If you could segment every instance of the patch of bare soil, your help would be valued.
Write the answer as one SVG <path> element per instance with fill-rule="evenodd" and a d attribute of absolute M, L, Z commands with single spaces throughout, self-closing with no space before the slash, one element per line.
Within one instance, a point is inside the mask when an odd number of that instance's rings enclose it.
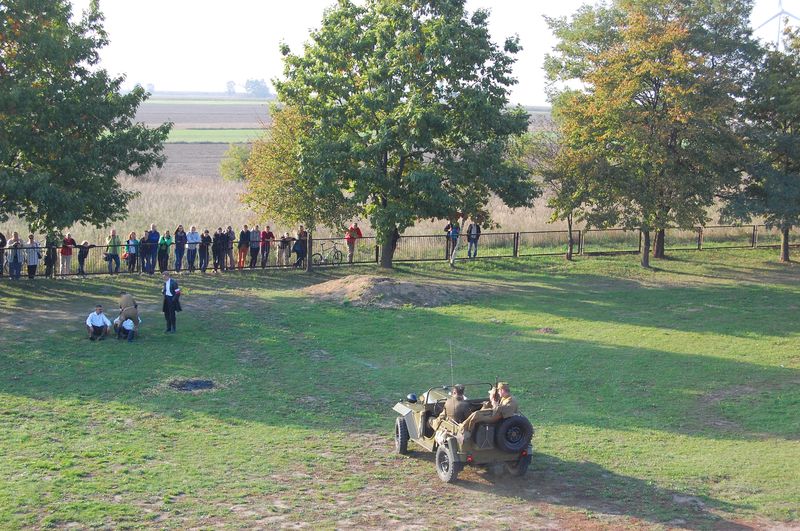
<path fill-rule="evenodd" d="M 455 284 L 409 282 L 386 277 L 366 275 L 350 275 L 343 278 L 329 281 L 305 288 L 303 292 L 317 299 L 340 303 L 349 303 L 355 306 L 372 306 L 384 308 L 393 308 L 408 305 L 429 307 L 440 306 L 460 302 L 481 294 L 482 289 L 478 287 Z"/>

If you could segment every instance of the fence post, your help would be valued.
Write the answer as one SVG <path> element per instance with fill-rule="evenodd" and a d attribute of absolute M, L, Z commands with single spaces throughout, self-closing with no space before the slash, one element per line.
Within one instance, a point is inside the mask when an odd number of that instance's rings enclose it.
<path fill-rule="evenodd" d="M 380 262 L 380 247 L 378 243 L 376 243 L 375 246 L 375 260 L 376 264 L 379 264 Z"/>
<path fill-rule="evenodd" d="M 753 248 L 757 248 L 758 233 L 757 229 L 757 225 L 753 225 L 752 238 L 751 243 Z"/>
<path fill-rule="evenodd" d="M 702 250 L 703 232 L 703 228 L 704 227 L 700 226 L 696 229 L 698 230 L 697 243 L 697 250 Z"/>
<path fill-rule="evenodd" d="M 519 256 L 519 247 L 520 235 L 519 231 L 514 233 L 513 244 L 513 257 L 516 258 Z"/>
<path fill-rule="evenodd" d="M 312 272 L 312 263 L 311 256 L 313 253 L 313 240 L 311 231 L 308 231 L 307 238 L 307 242 L 305 260 L 306 260 L 305 269 L 306 272 Z"/>
<path fill-rule="evenodd" d="M 578 253 L 579 255 L 583 255 L 584 251 L 584 230 L 578 230 Z"/>

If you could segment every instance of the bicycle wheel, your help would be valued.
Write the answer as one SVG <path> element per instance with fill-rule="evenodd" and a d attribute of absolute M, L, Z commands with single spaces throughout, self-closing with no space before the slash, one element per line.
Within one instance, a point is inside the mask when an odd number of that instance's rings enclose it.
<path fill-rule="evenodd" d="M 314 253 L 311 258 L 312 264 L 314 266 L 320 266 L 324 264 L 324 260 L 321 254 L 319 253 Z"/>
<path fill-rule="evenodd" d="M 337 266 L 341 265 L 343 261 L 343 253 L 339 250 L 338 249 L 334 251 L 333 256 L 333 264 Z"/>

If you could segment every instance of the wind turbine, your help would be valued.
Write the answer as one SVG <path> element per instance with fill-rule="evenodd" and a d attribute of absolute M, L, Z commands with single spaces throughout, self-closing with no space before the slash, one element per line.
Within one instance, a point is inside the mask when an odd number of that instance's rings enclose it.
<path fill-rule="evenodd" d="M 780 49 L 783 45 L 783 31 L 785 28 L 785 21 L 792 19 L 800 21 L 800 18 L 789 12 L 783 7 L 783 0 L 778 0 L 779 8 L 779 12 L 772 16 L 766 21 L 756 28 L 757 31 L 777 19 L 778 21 L 778 34 L 776 42 L 777 49 Z"/>

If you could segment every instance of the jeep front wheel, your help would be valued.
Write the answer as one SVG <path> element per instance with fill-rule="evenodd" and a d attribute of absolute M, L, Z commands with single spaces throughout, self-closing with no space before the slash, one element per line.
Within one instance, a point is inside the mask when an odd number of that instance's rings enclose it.
<path fill-rule="evenodd" d="M 505 469 L 511 476 L 520 477 L 525 475 L 528 469 L 531 462 L 531 455 L 526 455 L 519 458 L 517 462 L 513 463 L 505 463 Z"/>
<path fill-rule="evenodd" d="M 455 482 L 458 474 L 462 468 L 462 464 L 456 461 L 455 456 L 447 443 L 438 446 L 436 451 L 435 458 L 437 473 L 441 480 L 448 483 Z"/>
<path fill-rule="evenodd" d="M 395 430 L 395 447 L 398 454 L 404 455 L 408 453 L 408 448 L 409 434 L 405 419 L 397 416 Z"/>

